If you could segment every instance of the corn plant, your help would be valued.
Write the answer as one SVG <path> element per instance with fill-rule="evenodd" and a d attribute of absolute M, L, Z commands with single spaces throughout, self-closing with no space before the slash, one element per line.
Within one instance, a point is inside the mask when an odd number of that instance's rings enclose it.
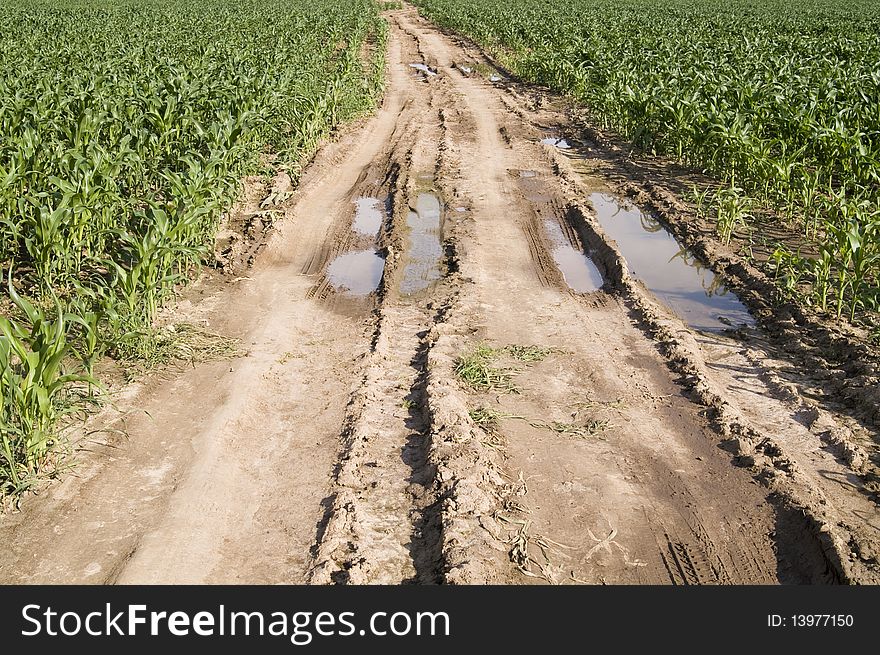
<path fill-rule="evenodd" d="M 19 491 L 46 461 L 50 448 L 56 440 L 55 425 L 58 418 L 69 409 L 70 386 L 80 383 L 97 384 L 91 376 L 81 373 L 65 373 L 64 362 L 70 351 L 67 335 L 66 317 L 57 298 L 55 304 L 55 318 L 51 317 L 16 292 L 10 277 L 9 294 L 15 306 L 22 314 L 22 322 L 0 317 L 0 458 L 0 487 L 5 491 Z"/>
<path fill-rule="evenodd" d="M 414 0 L 428 17 L 481 43 L 504 65 L 524 79 L 553 87 L 587 106 L 595 122 L 620 133 L 641 148 L 672 156 L 715 177 L 722 190 L 712 200 L 699 191 L 705 216 L 714 211 L 720 239 L 730 241 L 736 229 L 748 224 L 756 205 L 799 227 L 821 253 L 818 262 L 808 257 L 795 266 L 791 250 L 775 254 L 784 293 L 796 286 L 816 284 L 815 298 L 808 290 L 806 297 L 832 312 L 856 320 L 870 308 L 878 284 L 877 231 L 872 227 L 880 199 L 880 5 L 864 0 L 804 0 L 793 12 L 784 0 L 575 0 L 553 3 L 536 0 Z"/>
<path fill-rule="evenodd" d="M 750 203 L 749 199 L 743 195 L 743 190 L 732 184 L 717 191 L 712 201 L 717 213 L 716 218 L 716 228 L 719 235 L 725 244 L 729 243 L 735 229 L 746 226 L 752 217 L 748 210 Z"/>
<path fill-rule="evenodd" d="M 82 381 L 93 392 L 92 374 L 98 357 L 149 358 L 155 356 L 159 308 L 212 256 L 215 236 L 223 216 L 238 196 L 243 176 L 265 168 L 267 156 L 295 172 L 336 124 L 371 108 L 382 90 L 385 25 L 373 0 L 307 1 L 256 0 L 246 3 L 216 0 L 8 0 L 0 16 L 0 271 L 14 270 L 33 302 L 23 299 L 10 284 L 7 297 L 0 296 L 0 378 L 3 461 L 0 480 L 3 490 L 20 489 L 47 459 L 64 403 L 75 398 L 70 389 Z M 60 372 L 64 367 L 82 368 L 82 378 Z"/>

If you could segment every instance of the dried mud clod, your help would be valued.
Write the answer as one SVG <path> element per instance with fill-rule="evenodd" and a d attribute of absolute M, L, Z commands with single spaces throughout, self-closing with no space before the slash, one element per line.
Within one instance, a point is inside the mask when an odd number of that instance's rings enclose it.
<path fill-rule="evenodd" d="M 266 247 L 273 233 L 276 222 L 283 219 L 286 207 L 293 196 L 293 183 L 289 174 L 279 169 L 269 181 L 259 177 L 251 177 L 246 180 L 239 202 L 225 215 L 215 241 L 215 266 L 228 275 L 238 275 L 253 265 L 257 257 Z"/>

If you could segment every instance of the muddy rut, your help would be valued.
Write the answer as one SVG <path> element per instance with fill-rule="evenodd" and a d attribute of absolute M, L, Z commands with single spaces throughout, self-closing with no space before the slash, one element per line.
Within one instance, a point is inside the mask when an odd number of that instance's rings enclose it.
<path fill-rule="evenodd" d="M 575 140 L 562 105 L 512 80 L 476 48 L 441 32 L 410 8 L 385 13 L 390 23 L 386 95 L 375 115 L 345 129 L 314 158 L 293 194 L 278 202 L 272 232 L 248 268 L 198 281 L 174 314 L 239 339 L 246 352 L 236 359 L 163 372 L 125 390 L 113 405 L 94 418 L 74 472 L 0 519 L 2 582 L 416 584 L 452 583 L 695 584 L 878 582 L 880 518 L 872 489 L 875 429 L 815 395 L 776 342 L 755 325 L 719 327 L 712 307 L 697 318 L 669 307 L 694 295 L 669 292 L 626 242 L 612 238 L 603 210 L 635 211 L 620 191 L 639 186 L 636 177 L 622 183 L 590 160 L 604 146 Z M 469 385 L 461 369 L 469 361 L 483 372 Z"/>

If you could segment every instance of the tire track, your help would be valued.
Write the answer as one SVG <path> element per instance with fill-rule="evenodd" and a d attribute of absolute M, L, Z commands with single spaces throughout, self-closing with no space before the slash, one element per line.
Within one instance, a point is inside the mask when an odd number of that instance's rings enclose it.
<path fill-rule="evenodd" d="M 436 61 L 446 105 L 456 107 L 466 128 L 457 131 L 458 170 L 446 170 L 451 191 L 468 209 L 460 242 L 461 293 L 440 339 L 463 352 L 482 339 L 494 344 L 533 344 L 563 353 L 518 370 L 519 395 L 486 394 L 464 396 L 465 412 L 481 402 L 500 411 L 502 417 L 492 439 L 500 435 L 506 456 L 502 468 L 510 480 L 522 469 L 529 491 L 518 515 L 500 512 L 505 483 L 492 473 L 483 480 L 485 498 L 495 498 L 496 508 L 481 527 L 485 544 L 495 544 L 517 536 L 504 526 L 517 525 L 521 544 L 541 579 L 557 581 L 622 582 L 659 581 L 672 575 L 687 583 L 730 583 L 744 581 L 734 567 L 744 552 L 756 552 L 749 581 L 779 580 L 773 540 L 774 510 L 746 473 L 731 467 L 724 454 L 715 449 L 716 437 L 691 404 L 678 396 L 653 343 L 632 326 L 625 307 L 603 293 L 578 294 L 562 284 L 540 224 L 549 220 L 558 224 L 574 249 L 588 243 L 572 221 L 568 189 L 560 184 L 554 158 L 521 126 L 507 126 L 513 116 L 484 81 L 452 71 L 461 54 L 428 24 L 407 11 L 395 13 L 395 20 Z M 565 430 L 577 429 L 578 407 L 597 404 L 622 403 L 615 415 L 587 411 L 604 427 L 599 438 L 572 438 Z M 508 576 L 492 562 L 464 554 L 461 581 L 503 580 Z M 722 516 L 745 511 L 755 533 L 750 535 L 729 528 Z M 511 184 L 523 169 L 536 172 L 526 183 Z M 473 439 L 473 423 L 459 419 L 460 431 Z M 659 551 L 653 534 L 671 535 Z M 614 273 L 601 267 L 607 281 Z"/>
<path fill-rule="evenodd" d="M 435 583 L 440 581 L 441 558 L 440 531 L 433 465 L 430 461 L 430 418 L 426 410 L 427 365 L 430 346 L 429 335 L 437 317 L 431 301 L 442 295 L 443 277 L 420 292 L 404 293 L 410 263 L 419 248 L 411 221 L 421 195 L 432 190 L 442 138 L 442 122 L 433 101 L 433 77 L 418 78 L 409 75 L 404 86 L 408 98 L 396 140 L 386 167 L 394 172 L 400 186 L 392 191 L 393 200 L 385 241 L 389 255 L 382 284 L 381 299 L 372 350 L 363 363 L 363 378 L 349 405 L 331 506 L 315 552 L 315 563 L 309 578 L 311 583 L 369 584 Z M 394 41 L 401 44 L 401 56 L 390 63 L 398 70 L 424 57 L 415 47 L 392 32 Z M 437 261 L 443 274 L 444 262 Z"/>

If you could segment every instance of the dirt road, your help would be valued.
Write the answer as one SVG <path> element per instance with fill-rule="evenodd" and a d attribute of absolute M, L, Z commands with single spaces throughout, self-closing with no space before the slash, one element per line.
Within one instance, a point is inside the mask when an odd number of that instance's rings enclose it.
<path fill-rule="evenodd" d="M 241 275 L 202 280 L 174 315 L 240 339 L 247 356 L 157 375 L 128 390 L 91 424 L 115 429 L 82 453 L 74 474 L 0 519 L 0 582 L 175 583 L 775 583 L 878 582 L 880 516 L 872 490 L 871 428 L 813 395 L 776 345 L 757 328 L 700 331 L 680 320 L 636 275 L 602 222 L 600 202 L 619 202 L 622 185 L 599 164 L 611 161 L 599 143 L 557 141 L 569 129 L 561 103 L 510 80 L 476 49 L 450 38 L 408 9 L 390 12 L 386 99 L 374 116 L 349 128 L 317 155 L 284 209 L 267 246 Z M 490 387 L 471 389 L 455 371 L 464 358 L 480 368 Z"/>

